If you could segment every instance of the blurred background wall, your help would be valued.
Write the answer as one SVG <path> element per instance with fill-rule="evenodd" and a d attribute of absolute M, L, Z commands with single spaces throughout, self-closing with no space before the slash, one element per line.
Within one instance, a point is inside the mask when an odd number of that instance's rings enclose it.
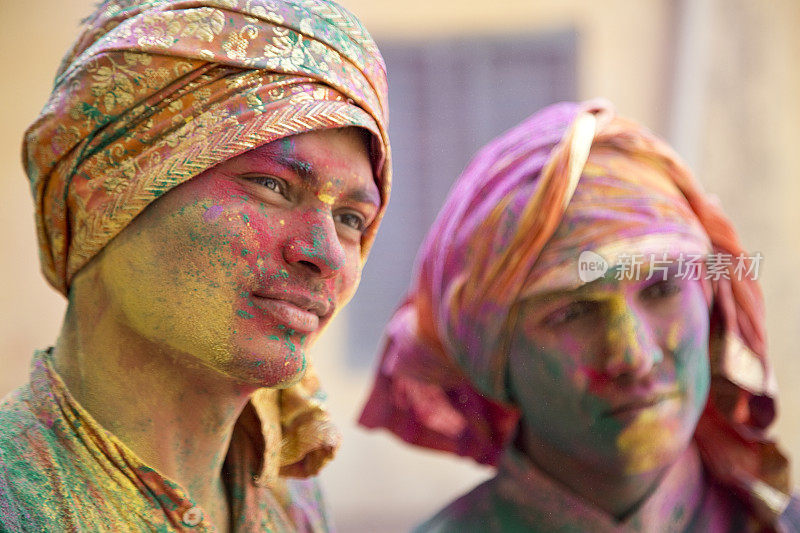
<path fill-rule="evenodd" d="M 354 425 L 371 381 L 379 336 L 375 324 L 384 322 L 406 284 L 417 244 L 450 185 L 474 149 L 542 106 L 557 100 L 603 96 L 613 100 L 620 112 L 645 124 L 668 139 L 688 161 L 708 190 L 718 195 L 749 250 L 763 253 L 761 279 L 766 298 L 771 354 L 781 388 L 781 413 L 775 432 L 786 451 L 800 462 L 800 362 L 794 353 L 800 341 L 800 209 L 800 67 L 800 3 L 793 0 L 605 0 L 502 0 L 492 3 L 474 0 L 342 0 L 343 4 L 360 17 L 384 50 L 389 67 L 392 131 L 397 157 L 394 200 L 365 273 L 361 292 L 313 351 L 335 416 L 346 437 L 339 455 L 322 476 L 333 513 L 341 531 L 403 531 L 492 473 L 488 470 L 441 454 L 410 449 L 381 432 L 365 432 Z M 31 203 L 19 156 L 22 132 L 38 113 L 48 94 L 59 60 L 77 34 L 79 20 L 91 11 L 93 0 L 41 0 L 35 3 L 0 0 L 0 62 L 5 69 L 0 86 L 4 122 L 0 132 L 1 195 L 5 199 L 0 215 L 0 397 L 26 380 L 31 350 L 50 345 L 56 337 L 64 307 L 64 300 L 46 285 L 39 273 Z M 794 480 L 800 479 L 800 464 L 794 463 Z"/>

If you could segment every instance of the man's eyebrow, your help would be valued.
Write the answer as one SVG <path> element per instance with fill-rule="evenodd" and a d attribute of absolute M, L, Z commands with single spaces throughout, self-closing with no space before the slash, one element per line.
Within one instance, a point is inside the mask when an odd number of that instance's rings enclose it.
<path fill-rule="evenodd" d="M 569 284 L 562 286 L 551 287 L 546 290 L 532 294 L 523 300 L 527 302 L 549 302 L 555 300 L 567 298 L 587 298 L 603 292 L 603 278 L 599 278 L 590 282 L 581 283 L 577 285 Z"/>
<path fill-rule="evenodd" d="M 580 297 L 585 295 L 591 291 L 585 287 L 589 284 L 583 284 L 576 286 L 569 286 L 550 288 L 542 292 L 536 293 L 530 296 L 525 300 L 539 302 L 547 302 L 560 299 L 572 297 Z"/>
<path fill-rule="evenodd" d="M 373 194 L 374 189 L 370 187 L 360 187 L 347 192 L 343 195 L 349 200 L 354 202 L 374 205 L 379 207 L 381 204 L 380 194 Z"/>
<path fill-rule="evenodd" d="M 265 151 L 260 157 L 285 168 L 293 172 L 300 177 L 300 179 L 306 183 L 317 183 L 321 181 L 320 177 L 314 170 L 311 163 L 302 159 L 273 151 Z M 360 187 L 346 192 L 344 196 L 353 202 L 371 204 L 380 206 L 382 202 L 379 193 L 374 195 L 372 187 Z"/>
<path fill-rule="evenodd" d="M 277 165 L 296 174 L 305 182 L 311 182 L 315 180 L 316 176 L 311 163 L 285 153 L 285 151 L 271 145 L 270 147 L 263 147 L 258 150 L 253 150 L 244 154 L 246 158 L 254 162 L 263 162 L 269 165 Z"/>
<path fill-rule="evenodd" d="M 269 158 L 274 162 L 294 172 L 305 182 L 312 182 L 317 181 L 317 176 L 314 171 L 310 162 L 282 154 L 269 154 Z"/>

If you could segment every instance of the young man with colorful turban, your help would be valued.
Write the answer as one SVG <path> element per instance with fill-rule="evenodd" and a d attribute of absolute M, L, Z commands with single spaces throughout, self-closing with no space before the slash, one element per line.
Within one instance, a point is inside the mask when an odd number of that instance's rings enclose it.
<path fill-rule="evenodd" d="M 360 420 L 368 427 L 386 427 L 409 443 L 469 457 L 497 468 L 497 475 L 456 501 L 421 526 L 419 531 L 456 532 L 576 531 L 721 532 L 800 530 L 800 505 L 791 495 L 787 461 L 766 433 L 775 415 L 775 383 L 766 355 L 762 299 L 752 262 L 758 259 L 745 253 L 728 219 L 700 187 L 672 150 L 643 127 L 620 117 L 603 101 L 582 104 L 562 103 L 544 109 L 482 149 L 456 183 L 420 252 L 412 288 L 387 328 L 387 341 L 373 390 Z"/>
<path fill-rule="evenodd" d="M 385 67 L 376 46 L 355 16 L 328 0 L 110 0 L 100 4 L 60 68 L 50 99 L 24 139 L 24 160 L 34 198 L 43 270 L 49 282 L 70 301 L 56 346 L 34 354 L 30 381 L 0 403 L 0 529 L 13 531 L 326 531 L 329 525 L 313 475 L 332 457 L 340 441 L 325 409 L 318 382 L 306 359 L 306 349 L 353 293 L 389 196 L 390 176 Z"/>

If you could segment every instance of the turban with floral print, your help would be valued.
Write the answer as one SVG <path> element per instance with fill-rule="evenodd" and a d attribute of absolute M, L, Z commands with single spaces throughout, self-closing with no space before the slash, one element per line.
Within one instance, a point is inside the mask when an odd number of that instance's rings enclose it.
<path fill-rule="evenodd" d="M 385 427 L 409 443 L 473 458 L 480 463 L 495 465 L 516 431 L 519 415 L 508 392 L 508 341 L 519 301 L 551 286 L 580 285 L 577 258 L 580 251 L 656 245 L 656 249 L 674 253 L 676 242 L 699 252 L 744 258 L 744 251 L 731 224 L 717 204 L 709 198 L 672 149 L 642 126 L 616 115 L 607 101 L 593 101 L 582 104 L 560 103 L 541 110 L 482 149 L 457 180 L 419 252 L 411 289 L 386 328 L 386 339 L 375 383 L 359 422 L 368 427 Z M 694 435 L 706 467 L 717 480 L 741 494 L 767 522 L 774 521 L 789 501 L 788 462 L 765 433 L 775 416 L 775 380 L 767 360 L 762 295 L 754 277 L 729 275 L 712 281 L 709 352 L 712 380 L 709 400 Z"/>
<path fill-rule="evenodd" d="M 371 158 L 382 201 L 381 212 L 362 239 L 362 260 L 366 257 L 390 191 L 387 87 L 385 65 L 373 40 L 353 14 L 328 0 L 106 0 L 85 21 L 83 32 L 59 68 L 52 93 L 38 119 L 26 132 L 22 154 L 35 203 L 42 269 L 50 284 L 66 295 L 74 275 L 152 202 L 171 189 L 220 162 L 277 139 L 314 130 L 353 126 L 371 131 Z M 315 393 L 317 385 L 312 371 L 301 383 L 282 392 L 262 391 L 253 398 L 266 420 L 279 415 L 283 432 L 272 436 L 278 444 L 266 451 L 280 453 L 283 472 L 299 476 L 315 472 L 339 442 Z"/>
<path fill-rule="evenodd" d="M 23 157 L 35 202 L 42 268 L 49 282 L 65 295 L 73 275 L 151 202 L 172 188 L 224 160 L 281 137 L 325 128 L 357 126 L 373 132 L 373 160 L 384 207 L 390 187 L 386 69 L 374 42 L 355 17 L 335 3 L 324 0 L 119 0 L 104 2 L 85 22 L 85 30 L 61 64 L 51 96 L 38 119 L 26 132 Z M 364 235 L 364 255 L 375 234 L 376 224 Z"/>

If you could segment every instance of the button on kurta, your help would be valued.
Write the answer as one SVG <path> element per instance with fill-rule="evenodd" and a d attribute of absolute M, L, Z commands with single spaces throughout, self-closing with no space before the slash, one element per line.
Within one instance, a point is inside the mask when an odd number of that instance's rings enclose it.
<path fill-rule="evenodd" d="M 194 527 L 201 523 L 203 519 L 203 512 L 199 507 L 195 506 L 195 507 L 190 508 L 183 513 L 182 520 L 183 524 L 189 527 Z"/>

